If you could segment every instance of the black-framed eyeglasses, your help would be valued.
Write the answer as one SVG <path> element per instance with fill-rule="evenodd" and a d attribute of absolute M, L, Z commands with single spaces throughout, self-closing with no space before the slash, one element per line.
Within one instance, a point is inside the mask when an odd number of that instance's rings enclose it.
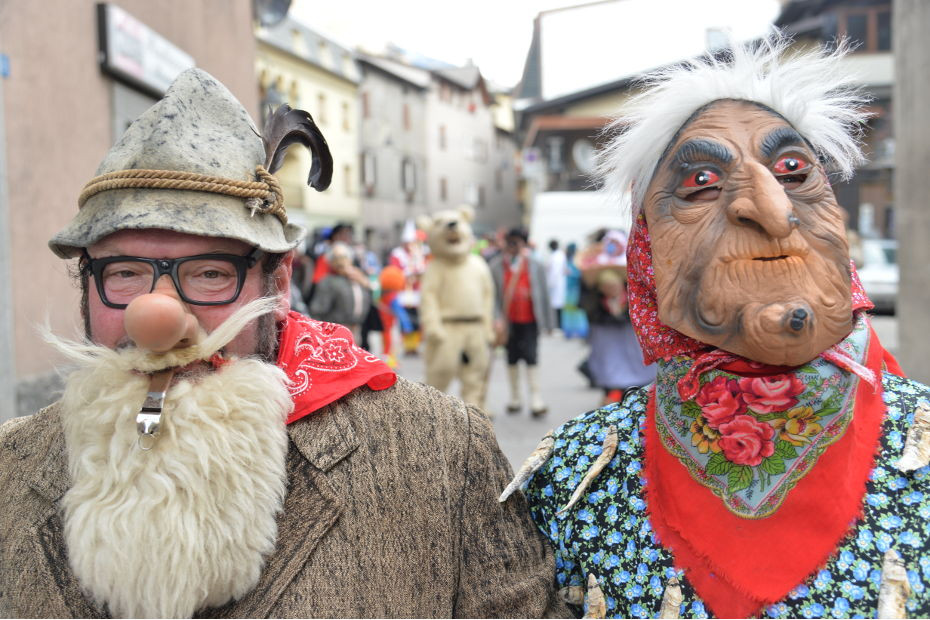
<path fill-rule="evenodd" d="M 134 298 L 153 291 L 159 278 L 169 274 L 182 300 L 188 304 L 206 306 L 221 305 L 231 303 L 237 299 L 242 289 L 247 271 L 257 263 L 264 253 L 255 247 L 249 254 L 243 256 L 231 254 L 207 254 L 170 259 L 164 258 L 159 259 L 125 256 L 93 258 L 84 250 L 85 268 L 92 274 L 100 299 L 106 306 L 117 309 L 125 309 Z"/>

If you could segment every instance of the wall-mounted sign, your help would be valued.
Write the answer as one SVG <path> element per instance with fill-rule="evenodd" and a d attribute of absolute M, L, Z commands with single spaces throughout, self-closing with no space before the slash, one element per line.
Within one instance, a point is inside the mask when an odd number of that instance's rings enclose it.
<path fill-rule="evenodd" d="M 98 3 L 97 8 L 98 24 L 99 58 L 101 67 L 104 72 L 135 87 L 161 97 L 180 72 L 196 65 L 192 57 L 124 10 L 114 4 Z"/>

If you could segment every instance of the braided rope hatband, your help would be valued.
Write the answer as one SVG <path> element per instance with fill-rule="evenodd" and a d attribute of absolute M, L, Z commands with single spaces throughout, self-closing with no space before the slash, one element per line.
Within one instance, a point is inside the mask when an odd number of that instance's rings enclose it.
<path fill-rule="evenodd" d="M 258 164 L 256 171 L 257 181 L 240 181 L 195 173 L 167 170 L 132 169 L 115 171 L 95 177 L 86 184 L 79 197 L 78 206 L 82 207 L 90 197 L 107 190 L 140 188 L 185 190 L 215 193 L 246 199 L 246 207 L 252 210 L 253 216 L 256 212 L 274 214 L 283 224 L 287 223 L 283 194 L 278 180 L 262 166 Z"/>

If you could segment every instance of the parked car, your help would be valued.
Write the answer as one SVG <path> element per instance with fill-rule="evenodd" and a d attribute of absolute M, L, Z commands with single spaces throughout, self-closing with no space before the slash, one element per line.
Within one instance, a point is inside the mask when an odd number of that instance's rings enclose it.
<path fill-rule="evenodd" d="M 892 239 L 861 239 L 861 260 L 857 266 L 858 273 L 866 293 L 875 305 L 875 313 L 894 313 L 898 293 L 899 271 L 897 260 L 897 241 Z"/>

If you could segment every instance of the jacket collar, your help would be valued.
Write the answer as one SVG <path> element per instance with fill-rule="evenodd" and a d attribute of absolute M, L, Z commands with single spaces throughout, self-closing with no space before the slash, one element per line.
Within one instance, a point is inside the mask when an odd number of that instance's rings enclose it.
<path fill-rule="evenodd" d="M 292 442 L 303 457 L 321 471 L 326 472 L 354 451 L 360 444 L 351 421 L 350 411 L 340 400 L 304 418 L 286 426 Z M 368 389 L 363 387 L 355 389 Z"/>
<path fill-rule="evenodd" d="M 321 540 L 338 520 L 344 508 L 344 502 L 327 474 L 333 467 L 352 453 L 359 445 L 347 406 L 339 401 L 289 425 L 288 432 L 291 440 L 287 464 L 288 490 L 283 510 L 278 516 L 278 536 L 275 551 L 268 559 L 257 584 L 245 597 L 216 611 L 219 617 L 268 617 L 280 597 L 302 568 Z"/>

